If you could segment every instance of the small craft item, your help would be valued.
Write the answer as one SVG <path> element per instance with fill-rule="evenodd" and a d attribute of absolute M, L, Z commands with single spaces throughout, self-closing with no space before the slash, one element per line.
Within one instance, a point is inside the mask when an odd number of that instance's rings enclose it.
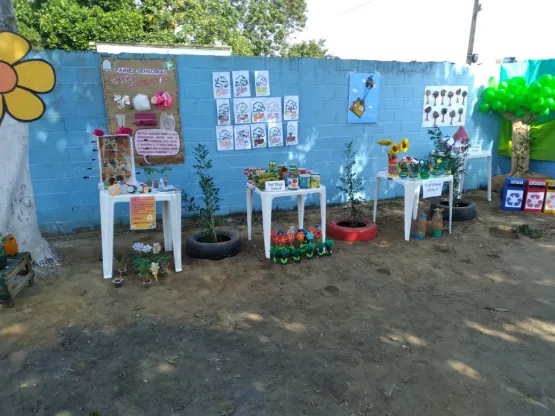
<path fill-rule="evenodd" d="M 428 179 L 430 176 L 430 172 L 431 164 L 429 160 L 420 160 L 419 165 L 420 175 L 421 179 Z"/>
<path fill-rule="evenodd" d="M 409 173 L 409 177 L 410 179 L 414 179 L 418 178 L 419 174 L 419 162 L 415 160 L 415 161 L 408 163 Z"/>
<path fill-rule="evenodd" d="M 469 142 L 469 138 L 468 134 L 464 128 L 463 126 L 460 126 L 456 133 L 454 134 L 453 138 L 455 142 L 456 149 L 463 152 L 468 148 Z"/>
<path fill-rule="evenodd" d="M 133 130 L 130 128 L 122 126 L 116 131 L 111 134 L 116 135 L 123 135 L 128 136 L 133 134 Z"/>
<path fill-rule="evenodd" d="M 288 170 L 286 166 L 284 165 L 278 165 L 278 170 L 280 179 L 282 180 L 284 179 L 284 175 Z"/>
<path fill-rule="evenodd" d="M 432 218 L 430 235 L 433 237 L 437 238 L 441 238 L 442 237 L 443 227 L 443 209 L 441 208 L 436 208 Z"/>
<path fill-rule="evenodd" d="M 137 113 L 133 116 L 135 117 L 135 122 L 134 124 L 139 127 L 153 127 L 157 125 L 158 124 L 157 119 L 157 115 L 154 113 Z"/>
<path fill-rule="evenodd" d="M 424 240 L 426 236 L 427 220 L 426 214 L 422 211 L 419 212 L 417 219 L 413 232 L 411 234 L 412 237 L 420 240 Z"/>
<path fill-rule="evenodd" d="M 378 141 L 377 144 L 388 148 L 388 176 L 393 177 L 398 176 L 400 171 L 399 167 L 398 158 L 399 152 L 407 152 L 410 146 L 408 138 L 403 138 L 400 143 L 394 143 L 391 139 L 386 139 Z M 406 172 L 408 177 L 408 170 L 407 172 Z"/>
<path fill-rule="evenodd" d="M 127 106 L 131 105 L 130 97 L 127 95 L 114 95 L 114 100 L 118 109 L 121 110 L 125 108 Z"/>
<path fill-rule="evenodd" d="M 365 83 L 365 87 L 362 98 L 358 97 L 351 105 L 350 109 L 357 117 L 361 118 L 366 110 L 365 100 L 370 90 L 374 88 L 374 81 L 373 76 L 369 76 Z"/>
<path fill-rule="evenodd" d="M 399 171 L 400 169 L 399 177 L 402 178 L 407 178 L 409 175 L 408 163 L 403 161 L 402 160 L 399 164 Z"/>
<path fill-rule="evenodd" d="M 163 111 L 168 109 L 169 108 L 173 105 L 173 98 L 170 94 L 165 91 L 161 90 L 162 91 L 158 91 L 151 99 L 150 102 L 155 105 L 161 110 Z"/>
<path fill-rule="evenodd" d="M 269 163 L 269 171 L 272 172 L 276 172 L 277 170 L 277 164 L 275 160 L 271 160 Z"/>
<path fill-rule="evenodd" d="M 317 172 L 312 172 L 310 176 L 310 187 L 313 188 L 319 188 L 320 186 L 320 179 L 321 181 L 320 174 Z"/>
<path fill-rule="evenodd" d="M 118 124 L 118 128 L 124 127 L 126 123 L 125 124 L 126 118 L 125 114 L 116 114 L 116 119 Z"/>
<path fill-rule="evenodd" d="M 160 115 L 160 129 L 175 131 L 176 129 L 176 121 L 174 117 L 173 113 L 169 113 L 163 112 Z"/>
<path fill-rule="evenodd" d="M 301 173 L 300 176 L 300 188 L 305 189 L 311 188 L 310 187 L 311 179 L 310 181 L 311 175 L 309 174 Z"/>
<path fill-rule="evenodd" d="M 131 184 L 127 184 L 127 188 L 126 189 L 127 193 L 132 194 L 139 192 L 137 186 Z"/>
<path fill-rule="evenodd" d="M 433 160 L 432 158 L 432 163 L 433 167 L 432 172 L 432 176 L 441 176 L 443 173 L 443 168 L 442 159 L 438 158 L 434 158 Z"/>
<path fill-rule="evenodd" d="M 122 193 L 122 189 L 121 188 L 118 184 L 113 184 L 115 185 L 110 185 L 107 189 L 108 193 L 112 196 L 116 196 Z"/>
<path fill-rule="evenodd" d="M 7 235 L 2 237 L 1 240 L 3 248 L 5 251 L 7 256 L 12 257 L 17 255 L 19 251 L 17 240 L 13 234 L 9 234 Z"/>
<path fill-rule="evenodd" d="M 147 95 L 143 94 L 137 94 L 133 99 L 132 101 L 134 110 L 139 112 L 151 110 L 151 106 Z"/>
<path fill-rule="evenodd" d="M 159 182 L 158 183 L 159 188 L 161 189 L 165 189 L 166 185 L 166 184 L 163 178 L 160 178 Z"/>
<path fill-rule="evenodd" d="M 290 173 L 287 178 L 287 185 L 288 189 L 293 190 L 298 190 L 299 188 L 299 175 L 295 173 Z"/>
<path fill-rule="evenodd" d="M 306 174 L 308 173 L 308 169 L 306 168 L 298 168 L 299 173 L 302 174 Z"/>

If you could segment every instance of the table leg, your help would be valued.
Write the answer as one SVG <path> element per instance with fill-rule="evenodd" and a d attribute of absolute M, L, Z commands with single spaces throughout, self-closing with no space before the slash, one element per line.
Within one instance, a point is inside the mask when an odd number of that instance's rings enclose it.
<path fill-rule="evenodd" d="M 270 259 L 271 234 L 272 208 L 272 202 L 273 198 L 265 193 L 263 193 L 262 198 L 262 206 L 263 228 L 264 246 L 266 258 Z"/>
<path fill-rule="evenodd" d="M 449 233 L 451 233 L 452 229 L 452 218 L 453 198 L 453 183 L 451 180 L 449 183 Z"/>
<path fill-rule="evenodd" d="M 101 221 L 102 243 L 102 247 L 103 269 L 104 279 L 111 279 L 113 270 L 113 257 L 114 235 L 114 203 L 103 196 L 101 196 Z"/>
<path fill-rule="evenodd" d="M 181 195 L 177 195 L 168 203 L 169 207 L 169 215 L 171 215 L 170 227 L 173 246 L 175 272 L 182 272 L 182 259 L 181 226 L 182 222 L 181 199 Z"/>
<path fill-rule="evenodd" d="M 492 202 L 491 201 L 491 197 L 492 177 L 492 157 L 491 155 L 487 157 L 488 169 L 488 180 L 487 187 L 488 197 L 488 201 Z"/>
<path fill-rule="evenodd" d="M 418 186 L 410 185 L 404 185 L 404 218 L 405 240 L 410 241 L 411 222 L 412 220 L 413 208 L 415 201 L 415 191 Z"/>
<path fill-rule="evenodd" d="M 247 216 L 248 239 L 249 240 L 253 239 L 252 238 L 252 204 L 253 190 L 249 187 L 247 185 L 246 192 Z"/>
<path fill-rule="evenodd" d="M 459 183 L 457 191 L 460 197 L 462 197 L 462 194 L 464 185 L 465 173 L 461 173 L 460 175 L 459 173 Z M 467 168 L 468 159 L 469 158 L 465 157 L 463 167 L 464 172 L 466 172 Z"/>
<path fill-rule="evenodd" d="M 379 191 L 380 178 L 378 177 L 376 177 L 375 189 L 374 193 L 373 210 L 373 221 L 375 224 L 377 213 L 377 205 L 378 201 Z"/>
<path fill-rule="evenodd" d="M 321 219 L 322 241 L 326 241 L 326 221 L 327 223 L 326 214 L 327 206 L 326 189 L 322 189 L 320 192 L 320 201 Z"/>
<path fill-rule="evenodd" d="M 420 187 L 421 189 L 420 185 L 415 188 L 414 202 L 413 205 L 413 220 L 416 220 L 418 212 L 419 205 Z"/>
<path fill-rule="evenodd" d="M 303 229 L 304 225 L 304 216 L 305 200 L 304 195 L 299 195 L 297 196 L 298 214 L 298 227 L 299 229 Z"/>
<path fill-rule="evenodd" d="M 168 201 L 161 201 L 162 209 L 163 228 L 164 240 L 164 247 L 165 251 L 173 251 L 172 235 L 173 227 L 171 221 L 171 211 L 173 208 L 173 204 Z"/>

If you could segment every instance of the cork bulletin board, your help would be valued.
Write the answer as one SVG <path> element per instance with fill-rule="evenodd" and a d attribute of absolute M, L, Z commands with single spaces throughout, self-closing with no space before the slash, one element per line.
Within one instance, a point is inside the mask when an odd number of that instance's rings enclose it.
<path fill-rule="evenodd" d="M 116 59 L 106 56 L 101 58 L 101 69 L 109 130 L 116 133 L 122 126 L 133 130 L 134 156 L 135 166 L 178 164 L 184 163 L 184 150 L 180 118 L 177 82 L 176 64 L 174 59 Z"/>

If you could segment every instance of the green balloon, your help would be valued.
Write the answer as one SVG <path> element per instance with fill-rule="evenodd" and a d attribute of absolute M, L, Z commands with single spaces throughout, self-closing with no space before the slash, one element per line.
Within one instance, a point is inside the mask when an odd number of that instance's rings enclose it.
<path fill-rule="evenodd" d="M 541 76 L 538 81 L 542 86 L 546 86 L 549 87 L 551 83 L 552 79 L 552 76 L 549 74 L 545 74 Z"/>
<path fill-rule="evenodd" d="M 516 97 L 515 95 L 511 93 L 507 93 L 506 100 L 508 104 L 512 104 L 515 103 L 516 105 Z"/>
<path fill-rule="evenodd" d="M 479 111 L 484 113 L 489 111 L 490 109 L 490 105 L 486 102 L 482 102 L 479 106 Z"/>
<path fill-rule="evenodd" d="M 500 101 L 496 100 L 494 100 L 491 104 L 491 106 L 494 110 L 499 111 L 503 105 Z"/>
<path fill-rule="evenodd" d="M 515 83 L 517 85 L 521 86 L 525 86 L 526 84 L 526 79 L 523 77 L 513 77 L 512 79 Z"/>
<path fill-rule="evenodd" d="M 545 99 L 543 97 L 539 97 L 536 102 L 538 106 L 544 106 L 545 102 Z"/>
<path fill-rule="evenodd" d="M 514 113 L 517 109 L 518 110 L 519 107 L 513 103 L 512 104 L 508 104 L 507 107 L 507 111 L 512 112 L 510 113 Z"/>
<path fill-rule="evenodd" d="M 532 92 L 537 93 L 541 90 L 541 85 L 537 82 L 532 82 L 529 86 L 529 90 Z"/>
<path fill-rule="evenodd" d="M 507 98 L 507 94 L 505 90 L 501 89 L 499 90 L 497 90 L 495 94 L 495 97 L 498 101 L 505 102 L 506 98 Z"/>
<path fill-rule="evenodd" d="M 486 88 L 484 91 L 484 96 L 486 100 L 486 101 L 490 102 L 494 100 L 495 98 L 495 90 L 492 88 Z"/>
<path fill-rule="evenodd" d="M 546 108 L 541 111 L 540 110 L 540 115 L 543 116 L 548 116 L 550 113 L 550 109 L 548 108 Z"/>
<path fill-rule="evenodd" d="M 526 100 L 524 95 L 517 95 L 515 98 L 515 103 L 519 106 L 524 104 Z"/>
<path fill-rule="evenodd" d="M 542 97 L 546 98 L 552 95 L 553 91 L 552 92 L 551 88 L 545 86 L 541 88 L 539 95 Z"/>
<path fill-rule="evenodd" d="M 518 118 L 519 118 L 523 117 L 526 113 L 522 110 L 518 110 L 515 112 L 515 116 Z"/>
<path fill-rule="evenodd" d="M 537 102 L 539 98 L 539 95 L 534 93 L 529 93 L 527 97 L 527 100 L 531 105 Z"/>
<path fill-rule="evenodd" d="M 496 84 L 495 76 L 494 78 L 493 76 L 489 78 L 488 82 L 488 86 L 491 88 L 496 88 L 497 86 L 497 82 Z"/>
<path fill-rule="evenodd" d="M 547 98 L 545 101 L 545 105 L 551 110 L 555 110 L 555 100 L 552 98 Z"/>
<path fill-rule="evenodd" d="M 499 83 L 498 88 L 499 90 L 503 89 L 507 89 L 508 87 L 508 83 L 504 81 L 503 81 Z"/>
<path fill-rule="evenodd" d="M 504 113 L 508 111 L 508 109 L 507 105 L 503 104 L 501 104 L 501 106 L 499 110 L 498 111 L 502 113 Z"/>

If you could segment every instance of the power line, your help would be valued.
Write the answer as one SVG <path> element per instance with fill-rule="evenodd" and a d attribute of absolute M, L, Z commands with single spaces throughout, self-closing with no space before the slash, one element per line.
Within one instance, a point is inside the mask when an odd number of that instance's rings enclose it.
<path fill-rule="evenodd" d="M 339 17 L 349 13 L 365 6 L 377 0 L 370 0 L 353 8 L 345 10 L 345 11 L 331 17 L 334 18 Z"/>

